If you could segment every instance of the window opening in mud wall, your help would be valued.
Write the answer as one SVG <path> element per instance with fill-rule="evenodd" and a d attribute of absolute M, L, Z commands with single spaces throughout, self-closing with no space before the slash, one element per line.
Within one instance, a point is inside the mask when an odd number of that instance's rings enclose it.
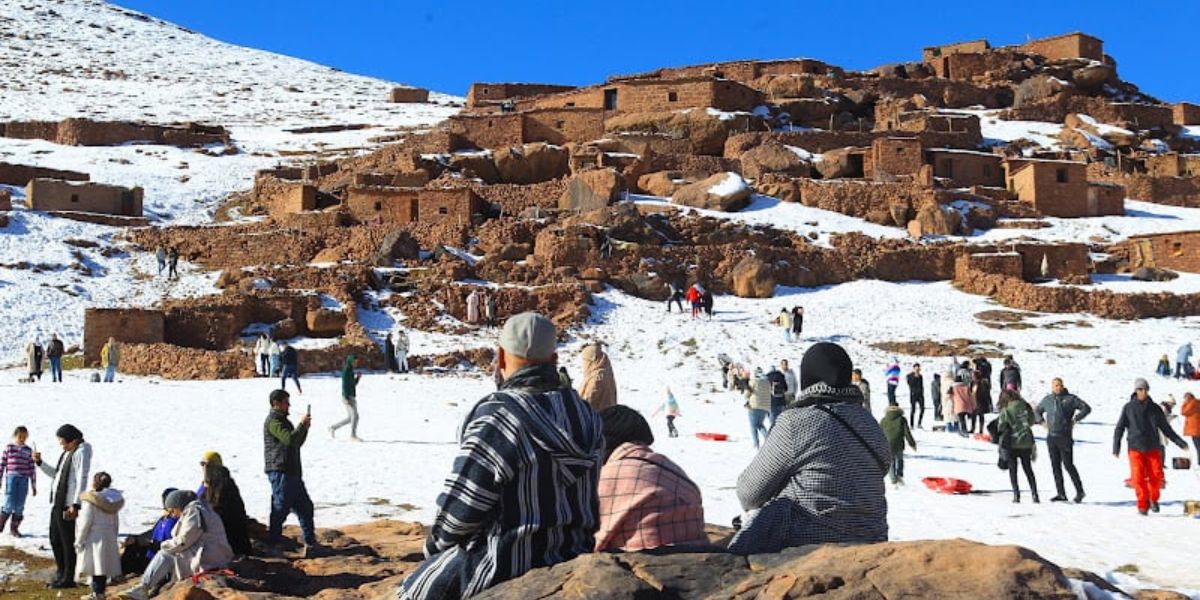
<path fill-rule="evenodd" d="M 1067 169 L 1061 168 L 1056 170 L 1056 181 L 1059 183 L 1068 183 L 1068 174 Z"/>

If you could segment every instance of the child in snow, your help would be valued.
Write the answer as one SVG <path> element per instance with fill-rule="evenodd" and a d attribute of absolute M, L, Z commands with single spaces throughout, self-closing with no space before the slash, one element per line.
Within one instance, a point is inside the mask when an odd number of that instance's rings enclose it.
<path fill-rule="evenodd" d="M 892 458 L 889 470 L 889 475 L 891 483 L 898 486 L 903 485 L 904 453 L 905 441 L 914 450 L 918 449 L 912 436 L 911 429 L 904 417 L 903 409 L 897 405 L 889 405 L 885 411 L 885 415 L 880 421 L 880 425 L 891 449 Z"/>
<path fill-rule="evenodd" d="M 893 357 L 885 372 L 887 387 L 887 396 L 889 406 L 897 406 L 896 393 L 896 389 L 898 386 L 901 371 L 897 357 Z"/>
<path fill-rule="evenodd" d="M 279 344 L 276 340 L 271 340 L 268 346 L 268 355 L 270 372 L 268 376 L 273 377 L 278 376 L 280 372 L 280 355 L 281 349 Z"/>
<path fill-rule="evenodd" d="M 19 527 L 23 519 L 24 508 L 29 490 L 36 496 L 36 468 L 32 457 L 33 451 L 26 443 L 28 436 L 27 428 L 19 425 L 13 432 L 13 442 L 7 445 L 0 460 L 0 476 L 2 476 L 5 493 L 5 500 L 0 517 L 0 531 L 4 529 L 5 522 L 10 520 L 10 532 L 15 537 L 20 537 Z"/>
<path fill-rule="evenodd" d="M 94 474 L 92 490 L 80 495 L 81 510 L 75 525 L 75 548 L 77 556 L 76 578 L 90 577 L 91 595 L 85 597 L 91 600 L 104 598 L 108 579 L 122 575 L 120 549 L 118 538 L 119 520 L 118 513 L 126 502 L 120 492 L 110 487 L 113 480 L 106 472 Z"/>
<path fill-rule="evenodd" d="M 666 412 L 666 419 L 669 437 L 678 437 L 678 432 L 674 424 L 675 418 L 681 415 L 677 401 L 668 385 L 666 389 L 667 397 L 666 401 L 655 410 L 652 416 L 655 416 L 665 410 Z"/>
<path fill-rule="evenodd" d="M 1167 354 L 1163 354 L 1160 358 L 1156 370 L 1157 374 L 1164 377 L 1170 377 L 1171 373 L 1171 366 Z"/>

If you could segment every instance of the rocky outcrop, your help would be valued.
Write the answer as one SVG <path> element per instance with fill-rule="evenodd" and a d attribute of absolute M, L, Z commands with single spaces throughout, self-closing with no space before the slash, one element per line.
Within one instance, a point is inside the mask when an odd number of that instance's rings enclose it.
<path fill-rule="evenodd" d="M 588 171 L 584 171 L 571 178 L 566 189 L 559 200 L 559 208 L 573 210 L 588 211 L 602 208 L 620 199 L 623 179 L 613 169 L 594 169 Z"/>
<path fill-rule="evenodd" d="M 732 132 L 751 130 L 750 123 L 760 119 L 747 115 L 738 115 L 732 118 L 723 118 L 703 110 L 647 112 L 622 114 L 605 119 L 605 132 L 616 134 L 639 134 L 677 141 L 679 149 L 695 154 L 719 156 L 723 153 L 725 141 Z"/>
<path fill-rule="evenodd" d="M 685 179 L 683 173 L 676 171 L 658 171 L 640 176 L 637 181 L 638 188 L 646 194 L 661 197 L 671 197 L 676 191 L 692 182 Z"/>
<path fill-rule="evenodd" d="M 938 540 L 838 546 L 832 545 L 806 546 L 768 555 L 735 556 L 714 548 L 680 548 L 657 552 L 588 554 L 552 567 L 535 569 L 518 578 L 493 587 L 476 596 L 481 600 L 568 600 L 632 598 L 642 600 L 726 600 L 823 598 L 886 600 L 920 598 L 1076 600 L 1064 571 L 1029 549 L 1016 546 L 994 546 L 963 540 Z M 425 529 L 418 524 L 386 520 L 316 531 L 323 548 L 316 556 L 305 559 L 290 551 L 279 558 L 248 558 L 233 565 L 234 576 L 180 582 L 167 589 L 160 598 L 193 600 L 234 599 L 277 600 L 299 598 L 362 600 L 393 597 L 397 586 L 421 563 Z M 1091 573 L 1069 570 L 1072 579 L 1103 581 Z M 1093 583 L 1105 590 L 1112 585 Z M 284 533 L 296 534 L 291 526 Z"/>
<path fill-rule="evenodd" d="M 523 146 L 498 149 L 494 154 L 493 161 L 501 183 L 520 184 L 534 184 L 559 178 L 569 174 L 569 152 L 561 147 L 543 143 L 531 143 Z"/>
<path fill-rule="evenodd" d="M 953 235 L 959 232 L 961 227 L 961 216 L 958 212 L 933 203 L 928 203 L 917 211 L 915 218 L 908 222 L 907 229 L 910 235 L 916 238 L 928 235 Z"/>
<path fill-rule="evenodd" d="M 800 157 L 797 153 L 786 146 L 774 140 L 769 140 L 764 143 L 743 153 L 739 158 L 742 168 L 742 175 L 751 179 L 758 179 L 768 173 L 776 173 L 796 177 L 806 177 L 810 174 L 809 164 Z"/>
<path fill-rule="evenodd" d="M 671 198 L 672 203 L 697 208 L 730 212 L 740 210 L 748 205 L 752 190 L 737 173 L 726 172 L 716 174 L 706 179 L 690 184 L 679 189 Z"/>
<path fill-rule="evenodd" d="M 776 282 L 769 265 L 757 257 L 749 256 L 737 263 L 730 276 L 732 290 L 735 295 L 745 298 L 768 298 L 773 296 Z"/>

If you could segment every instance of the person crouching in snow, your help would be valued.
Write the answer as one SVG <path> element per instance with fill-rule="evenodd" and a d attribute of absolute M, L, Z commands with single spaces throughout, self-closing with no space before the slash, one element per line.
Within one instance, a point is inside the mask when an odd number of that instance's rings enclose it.
<path fill-rule="evenodd" d="M 225 568 L 235 555 L 229 545 L 221 518 L 206 505 L 198 499 L 194 492 L 187 490 L 176 490 L 169 495 L 166 502 L 167 511 L 178 520 L 170 538 L 162 543 L 160 549 L 142 575 L 140 583 L 125 594 L 130 600 L 145 600 L 163 586 L 173 580 L 182 580 L 202 571 L 211 571 Z"/>
<path fill-rule="evenodd" d="M 1182 449 L 1187 450 L 1187 444 L 1168 425 L 1161 407 L 1152 400 L 1148 393 L 1149 386 L 1145 379 L 1139 378 L 1135 380 L 1135 390 L 1129 401 L 1123 408 L 1114 432 L 1113 447 L 1113 458 L 1119 458 L 1122 439 L 1127 434 L 1128 451 L 1132 483 L 1136 493 L 1139 514 L 1145 515 L 1150 511 L 1159 512 L 1159 501 L 1162 484 L 1162 465 L 1163 455 L 1158 434 L 1160 431 Z"/>
<path fill-rule="evenodd" d="M 75 525 L 75 546 L 77 557 L 76 578 L 90 577 L 91 594 L 85 598 L 89 600 L 104 599 L 108 579 L 122 575 L 120 549 L 118 540 L 119 520 L 118 514 L 125 502 L 121 492 L 110 487 L 112 482 L 111 476 L 104 472 L 94 474 L 92 490 L 84 493 L 80 497 L 82 507 Z"/>
<path fill-rule="evenodd" d="M 912 436 L 910 424 L 905 420 L 902 408 L 898 406 L 888 406 L 883 417 L 879 422 L 884 434 L 888 441 L 892 456 L 889 473 L 891 483 L 898 486 L 904 484 L 903 476 L 904 472 L 904 447 L 906 441 L 913 450 L 917 449 L 916 443 Z"/>
<path fill-rule="evenodd" d="M 667 400 L 654 411 L 651 416 L 655 416 L 661 412 L 666 411 L 666 419 L 669 437 L 678 437 L 678 432 L 674 424 L 674 419 L 681 415 L 678 403 L 669 386 L 666 388 Z"/>
<path fill-rule="evenodd" d="M 1162 354 L 1159 360 L 1156 369 L 1156 374 L 1157 374 L 1163 377 L 1171 377 L 1171 366 L 1167 354 Z"/>
<path fill-rule="evenodd" d="M 601 412 L 602 430 L 608 452 L 600 472 L 597 490 L 600 510 L 599 528 L 595 535 L 595 552 L 617 550 L 630 552 L 677 545 L 709 546 L 705 532 L 701 490 L 678 465 L 649 447 L 655 440 L 647 422 L 636 410 L 622 405 L 616 405 Z"/>

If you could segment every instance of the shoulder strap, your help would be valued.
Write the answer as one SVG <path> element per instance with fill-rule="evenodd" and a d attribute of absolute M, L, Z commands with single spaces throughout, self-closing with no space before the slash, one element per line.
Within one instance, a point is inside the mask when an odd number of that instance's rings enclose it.
<path fill-rule="evenodd" d="M 874 458 L 882 472 L 886 473 L 888 470 L 888 465 L 874 450 L 869 444 L 846 420 L 824 404 L 816 404 L 815 407 L 837 420 L 845 429 L 851 433 L 854 437 L 869 453 Z"/>

